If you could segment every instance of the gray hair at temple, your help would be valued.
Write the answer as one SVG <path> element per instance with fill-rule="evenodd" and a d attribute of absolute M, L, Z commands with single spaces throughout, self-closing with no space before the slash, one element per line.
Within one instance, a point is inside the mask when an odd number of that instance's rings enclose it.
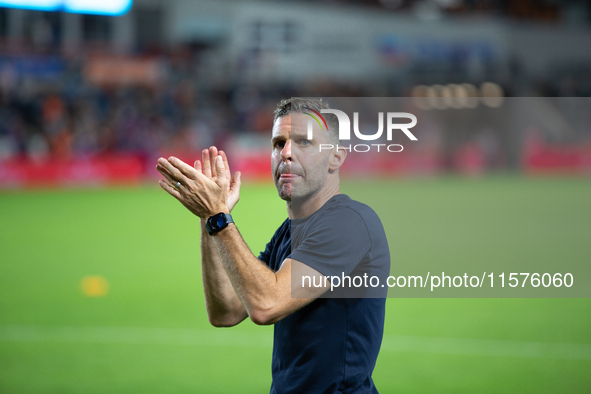
<path fill-rule="evenodd" d="M 304 113 L 309 112 L 308 108 L 320 113 L 321 109 L 330 109 L 329 105 L 321 98 L 316 99 L 314 98 L 290 98 L 281 100 L 277 105 L 277 107 L 274 112 L 274 122 L 281 117 L 293 113 Z M 336 116 L 332 114 L 322 114 L 328 126 L 329 140 L 334 144 L 339 144 L 338 131 L 338 120 Z"/>

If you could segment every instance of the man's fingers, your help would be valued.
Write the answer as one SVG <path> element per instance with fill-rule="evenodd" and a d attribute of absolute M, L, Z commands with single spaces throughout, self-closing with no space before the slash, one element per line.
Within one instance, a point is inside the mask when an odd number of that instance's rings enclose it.
<path fill-rule="evenodd" d="M 170 175 L 175 181 L 179 181 L 186 184 L 189 179 L 189 178 L 184 175 L 180 170 L 167 160 L 163 158 L 159 158 L 158 161 L 159 165 L 163 167 Z M 177 158 L 176 161 L 180 161 Z"/>
<path fill-rule="evenodd" d="M 226 174 L 226 170 L 224 166 L 224 162 L 223 161 L 222 156 L 218 155 L 215 159 L 215 164 L 217 175 L 216 179 L 216 183 L 220 186 L 225 182 L 227 182 Z"/>
<path fill-rule="evenodd" d="M 218 157 L 218 152 L 217 147 L 213 146 L 212 145 L 209 149 L 209 156 L 211 161 L 212 177 L 216 177 L 217 173 L 216 172 L 216 166 L 215 162 L 217 155 Z"/>
<path fill-rule="evenodd" d="M 209 153 L 210 155 L 209 149 L 203 149 L 202 154 L 203 174 L 207 177 L 210 178 L 212 177 L 211 164 L 210 158 Z"/>
<path fill-rule="evenodd" d="M 224 161 L 224 166 L 226 171 L 226 175 L 229 179 L 231 175 L 231 172 L 226 154 L 225 153 L 225 152 L 220 150 L 219 153 L 222 157 L 223 163 Z"/>
<path fill-rule="evenodd" d="M 173 156 L 169 157 L 168 162 L 178 169 L 185 176 L 190 179 L 196 179 L 197 177 L 195 168 L 192 167 L 186 163 L 179 159 Z"/>
<path fill-rule="evenodd" d="M 165 168 L 159 164 L 156 167 L 157 170 L 168 180 L 170 184 L 176 184 L 177 180 L 175 180 L 171 174 Z"/>
<path fill-rule="evenodd" d="M 180 200 L 181 196 L 179 191 L 162 180 L 159 180 L 159 185 L 166 191 L 171 195 L 176 198 Z"/>
<path fill-rule="evenodd" d="M 194 167 L 197 172 L 202 172 L 202 167 L 201 162 L 200 160 L 196 160 L 194 163 Z"/>

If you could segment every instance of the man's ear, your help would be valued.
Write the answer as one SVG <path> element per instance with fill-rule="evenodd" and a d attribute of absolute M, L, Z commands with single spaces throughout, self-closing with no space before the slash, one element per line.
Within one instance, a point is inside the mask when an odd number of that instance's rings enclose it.
<path fill-rule="evenodd" d="M 334 171 L 338 171 L 339 169 L 343 164 L 346 158 L 347 154 L 347 150 L 342 147 L 338 146 L 338 148 L 333 148 L 333 152 L 331 153 L 331 157 L 329 163 L 329 171 L 334 172 Z"/>

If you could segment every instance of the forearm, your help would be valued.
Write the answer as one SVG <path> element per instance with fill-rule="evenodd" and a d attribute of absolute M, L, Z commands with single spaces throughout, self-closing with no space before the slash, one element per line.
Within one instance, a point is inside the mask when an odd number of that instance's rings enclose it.
<path fill-rule="evenodd" d="M 266 310 L 287 310 L 276 308 L 279 303 L 276 299 L 284 300 L 285 305 L 291 301 L 290 283 L 284 283 L 289 277 L 290 270 L 280 270 L 283 285 L 277 286 L 277 276 L 254 256 L 241 237 L 237 229 L 233 224 L 212 236 L 207 235 L 203 221 L 218 213 L 228 213 L 238 200 L 240 182 L 239 177 L 233 177 L 230 184 L 229 169 L 224 155 L 215 155 L 217 151 L 212 147 L 207 155 L 203 154 L 203 169 L 196 161 L 195 168 L 190 166 L 174 157 L 168 159 L 160 158 L 157 167 L 168 182 L 160 181 L 161 187 L 178 200 L 188 209 L 201 219 L 201 247 L 204 290 L 208 315 L 213 325 L 233 325 L 243 320 L 248 314 L 254 322 L 268 322 Z M 211 246 L 214 241 L 215 249 Z"/>
<path fill-rule="evenodd" d="M 212 325 L 221 327 L 236 325 L 247 317 L 247 313 L 238 296 L 223 266 L 212 238 L 206 231 L 204 221 L 200 219 L 201 225 L 201 255 L 202 275 L 206 307 L 209 320 Z"/>
<path fill-rule="evenodd" d="M 212 237 L 226 273 L 236 293 L 240 299 L 248 314 L 255 323 L 264 324 L 277 309 L 278 294 L 286 289 L 279 289 L 276 274 L 254 256 L 244 241 L 236 226 L 232 224 L 224 230 Z"/>

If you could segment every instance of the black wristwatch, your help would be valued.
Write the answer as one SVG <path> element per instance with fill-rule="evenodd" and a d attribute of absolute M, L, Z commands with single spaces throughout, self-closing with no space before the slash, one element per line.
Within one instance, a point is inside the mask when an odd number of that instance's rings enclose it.
<path fill-rule="evenodd" d="M 229 224 L 234 222 L 230 214 L 222 213 L 218 213 L 218 214 L 211 216 L 207 219 L 205 227 L 209 235 L 213 235 L 219 232 L 228 226 Z"/>

